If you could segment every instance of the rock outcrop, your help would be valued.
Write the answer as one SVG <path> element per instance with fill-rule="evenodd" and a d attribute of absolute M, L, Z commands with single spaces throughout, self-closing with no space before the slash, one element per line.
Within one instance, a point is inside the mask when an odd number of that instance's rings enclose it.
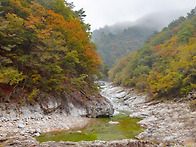
<path fill-rule="evenodd" d="M 93 117 L 108 117 L 113 115 L 114 111 L 113 106 L 109 100 L 97 93 L 86 93 L 81 90 L 74 90 L 68 94 L 69 93 L 56 94 L 40 92 L 31 100 L 28 100 L 28 95 L 24 93 L 21 89 L 17 89 L 13 95 L 15 98 L 22 97 L 21 99 L 13 103 L 0 103 L 0 107 L 1 106 L 1 104 L 3 109 L 9 109 L 9 113 L 5 114 L 0 111 L 0 117 L 4 115 L 8 115 L 10 114 L 12 118 L 18 114 L 22 113 L 23 114 L 30 115 L 36 112 L 36 113 L 43 114 L 50 114 L 56 112 L 62 113 L 66 115 L 78 116 Z M 0 108 L 1 111 L 1 107 Z"/>
<path fill-rule="evenodd" d="M 131 140 L 125 139 L 125 140 L 107 141 L 90 141 L 72 142 L 62 142 L 64 141 L 56 142 L 52 141 L 41 143 L 37 142 L 34 138 L 30 137 L 18 136 L 19 137 L 4 138 L 0 138 L 0 145 L 8 147 L 32 146 L 39 147 L 77 147 L 156 147 L 158 146 L 152 143 L 153 142 L 145 141 Z"/>
<path fill-rule="evenodd" d="M 32 100 L 28 100 L 28 95 L 24 93 L 21 89 L 17 89 L 14 93 L 15 98 L 11 99 L 9 103 L 0 103 L 0 137 L 12 136 L 16 136 L 20 135 L 25 136 L 25 135 L 30 136 L 38 136 L 42 133 L 53 131 L 59 131 L 83 127 L 89 123 L 90 119 L 88 118 L 97 117 L 107 117 L 112 116 L 114 112 L 113 107 L 109 100 L 108 100 L 97 93 L 95 94 L 86 94 L 85 92 L 77 90 L 73 91 L 69 94 L 64 92 L 60 95 L 40 92 Z M 17 96 L 21 98 L 17 101 Z"/>
<path fill-rule="evenodd" d="M 113 107 L 110 101 L 98 94 L 94 95 L 85 94 L 83 91 L 74 91 L 70 94 L 64 93 L 61 95 L 42 94 L 41 93 L 37 99 L 37 101 L 45 114 L 46 114 L 57 111 L 64 113 L 68 115 L 77 116 L 96 117 L 108 117 L 113 115 L 114 111 Z"/>

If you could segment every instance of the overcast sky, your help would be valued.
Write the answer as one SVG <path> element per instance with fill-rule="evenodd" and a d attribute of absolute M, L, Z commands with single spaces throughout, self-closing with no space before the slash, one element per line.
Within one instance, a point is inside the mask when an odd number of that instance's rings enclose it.
<path fill-rule="evenodd" d="M 69 2 L 73 2 L 75 6 L 75 10 L 78 10 L 82 8 L 84 9 L 86 15 L 85 22 L 90 24 L 92 30 L 97 29 L 106 25 L 110 25 L 114 24 L 118 22 L 130 21 L 134 21 L 146 15 L 154 12 L 175 10 L 180 12 L 179 16 L 184 15 L 196 6 L 196 0 L 66 0 Z"/>

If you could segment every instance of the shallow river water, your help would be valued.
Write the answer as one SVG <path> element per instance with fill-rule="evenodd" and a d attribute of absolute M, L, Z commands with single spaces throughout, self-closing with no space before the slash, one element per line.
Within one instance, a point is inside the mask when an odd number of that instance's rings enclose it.
<path fill-rule="evenodd" d="M 129 139 L 135 139 L 133 138 L 144 130 L 138 126 L 136 123 L 142 119 L 132 118 L 128 117 L 132 111 L 131 109 L 122 103 L 122 99 L 119 99 L 120 96 L 121 98 L 127 94 L 126 90 L 125 90 L 120 87 L 116 87 L 112 86 L 112 84 L 108 82 L 99 82 L 101 85 L 101 94 L 110 100 L 113 104 L 115 111 L 114 116 L 110 118 L 95 118 L 91 120 L 91 121 L 85 128 L 81 129 L 77 129 L 66 131 L 43 134 L 36 139 L 40 142 L 53 141 L 74 141 L 72 142 L 85 141 L 101 140 L 108 141 L 114 140 Z"/>

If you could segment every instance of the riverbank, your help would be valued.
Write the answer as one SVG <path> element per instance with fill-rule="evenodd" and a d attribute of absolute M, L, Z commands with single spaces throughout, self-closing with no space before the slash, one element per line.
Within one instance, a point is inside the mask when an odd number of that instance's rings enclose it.
<path fill-rule="evenodd" d="M 37 140 L 31 136 L 38 136 L 42 133 L 53 131 L 69 130 L 70 129 L 81 128 L 88 124 L 91 120 L 90 118 L 69 116 L 65 112 L 61 112 L 57 111 L 50 114 L 44 114 L 40 109 L 40 107 L 20 107 L 20 109 L 13 105 L 6 106 L 2 104 L 0 107 L 1 111 L 0 116 L 0 146 L 45 146 L 87 146 L 91 147 L 96 146 L 104 147 L 113 146 L 131 146 L 144 146 L 148 147 L 159 146 L 189 146 L 193 147 L 196 146 L 196 112 L 192 112 L 189 107 L 189 103 L 170 102 L 172 101 L 160 102 L 156 101 L 148 102 L 146 100 L 147 96 L 122 87 L 113 86 L 112 83 L 103 82 L 101 88 L 102 88 L 101 95 L 115 102 L 114 104 L 115 114 L 122 110 L 131 112 L 130 117 L 135 117 L 144 119 L 137 123 L 142 127 L 146 128 L 146 130 L 135 137 L 138 140 L 126 140 L 108 141 L 110 142 L 105 141 L 77 142 L 79 143 L 71 142 L 50 142 L 40 143 L 36 141 Z M 74 110 L 72 114 L 76 114 Z"/>
<path fill-rule="evenodd" d="M 82 128 L 86 126 L 90 121 L 92 119 L 84 117 L 68 116 L 67 116 L 63 114 L 56 114 L 46 115 L 39 114 L 28 117 L 23 115 L 21 115 L 18 117 L 13 118 L 9 119 L 8 117 L 4 117 L 0 118 L 0 137 L 3 138 L 9 137 L 12 136 L 31 136 L 35 137 L 40 136 L 41 133 L 53 132 L 64 131 L 72 129 Z"/>
<path fill-rule="evenodd" d="M 58 94 L 39 92 L 33 99 L 29 99 L 29 95 L 19 88 L 12 92 L 12 97 L 6 102 L 0 102 L 0 137 L 4 137 L 18 135 L 23 135 L 38 136 L 43 133 L 54 131 L 68 130 L 74 128 L 80 127 L 81 128 L 85 126 L 90 120 L 90 118 L 105 116 L 106 117 L 112 115 L 114 111 L 111 103 L 107 99 L 103 97 L 98 93 L 84 92 L 83 90 L 79 90 L 75 89 L 70 93 L 63 92 L 62 94 Z M 5 99 L 5 97 L 10 95 L 4 93 L 0 98 Z"/>
<path fill-rule="evenodd" d="M 149 140 L 161 145 L 173 146 L 176 145 L 187 146 L 189 145 L 196 146 L 196 112 L 191 112 L 188 104 L 186 103 L 176 103 L 172 102 L 158 103 L 150 102 L 152 103 L 146 103 L 135 105 L 135 112 L 130 115 L 130 117 L 136 117 L 143 118 L 143 120 L 137 123 L 141 126 L 147 129 L 136 137 L 137 139 L 142 140 Z"/>
<path fill-rule="evenodd" d="M 4 110 L 6 109 L 0 110 L 2 117 L 0 117 L 0 147 L 3 146 L 17 146 L 15 147 L 24 146 L 38 146 L 42 145 L 33 137 L 36 137 L 43 133 L 52 132 L 64 131 L 74 129 L 79 129 L 85 127 L 91 120 L 91 118 L 76 116 L 70 116 L 65 114 L 61 114 L 57 112 L 47 115 L 43 114 L 38 108 L 37 112 L 31 113 L 28 111 L 29 109 L 25 107 L 21 107 L 23 113 L 13 112 L 14 110 L 10 108 L 11 109 Z M 1 108 L 3 107 L 2 105 Z"/>
<path fill-rule="evenodd" d="M 29 139 L 37 144 L 32 137 L 36 137 L 43 133 L 59 131 L 63 131 L 85 127 L 91 120 L 90 118 L 99 117 L 104 117 L 111 116 L 114 110 L 111 103 L 107 99 L 103 97 L 97 92 L 85 91 L 89 89 L 78 90 L 76 89 L 70 93 L 66 93 L 58 94 L 39 92 L 33 99 L 29 99 L 29 95 L 22 90 L 24 89 L 18 88 L 12 93 L 12 97 L 8 94 L 4 92 L 4 95 L 1 95 L 0 110 L 0 145 L 7 146 L 7 142 L 8 142 L 14 138 L 21 140 L 21 138 L 29 138 Z M 6 99 L 6 96 L 9 97 L 9 101 L 2 101 L 2 99 Z"/>
<path fill-rule="evenodd" d="M 9 110 L 9 114 L 8 115 L 8 110 L 5 110 L 7 115 L 1 118 L 0 127 L 0 147 L 21 147 L 25 146 L 32 147 L 34 146 L 39 147 L 49 147 L 53 146 L 64 147 L 68 146 L 71 147 L 108 147 L 112 146 L 113 147 L 117 147 L 121 146 L 124 147 L 128 146 L 137 147 L 156 147 L 156 145 L 149 141 L 135 140 L 129 139 L 110 141 L 85 141 L 75 142 L 65 141 L 67 142 L 59 141 L 60 142 L 51 141 L 39 143 L 34 137 L 38 136 L 42 133 L 45 133 L 51 131 L 68 131 L 72 129 L 77 129 L 79 130 L 84 127 L 89 123 L 96 118 L 77 117 L 71 116 L 67 116 L 64 114 L 54 113 L 50 115 L 35 113 L 32 115 L 27 115 L 20 114 L 17 116 L 13 117 L 13 113 L 10 108 Z"/>
<path fill-rule="evenodd" d="M 128 109 L 132 111 L 130 117 L 140 118 L 144 119 L 137 123 L 142 127 L 146 128 L 145 131 L 136 136 L 136 139 L 142 140 L 151 141 L 160 146 L 196 146 L 196 112 L 191 111 L 190 107 L 188 102 L 180 102 L 164 101 L 166 102 L 154 101 L 148 102 L 146 95 L 140 93 L 136 93 L 132 88 L 132 90 L 112 85 L 112 83 L 105 83 L 103 86 L 102 94 L 106 97 L 114 100 L 115 99 L 119 100 L 120 104 L 113 107 L 116 109 L 123 109 L 127 110 Z"/>
<path fill-rule="evenodd" d="M 0 138 L 0 146 L 13 147 L 22 147 L 26 146 L 31 147 L 159 147 L 151 142 L 147 141 L 131 140 L 130 139 L 111 141 L 90 141 L 72 142 L 67 141 L 65 142 L 62 141 L 58 142 L 50 141 L 41 143 L 37 142 L 35 138 L 28 136 L 18 136 L 16 137 L 11 137 L 5 140 L 1 140 Z"/>
<path fill-rule="evenodd" d="M 0 112 L 0 125 L 1 123 L 0 130 L 0 146 L 40 146 L 78 146 L 78 147 L 82 146 L 86 147 L 87 146 L 91 147 L 96 146 L 104 147 L 111 146 L 142 146 L 148 147 L 157 146 L 148 141 L 133 140 L 129 139 L 125 140 L 107 141 L 94 141 L 70 142 L 53 142 L 51 141 L 40 143 L 33 137 L 39 136 L 42 133 L 44 133 L 52 131 L 56 131 L 69 130 L 78 128 L 79 129 L 85 126 L 92 120 L 91 118 L 81 117 L 68 116 L 66 112 L 61 110 L 57 109 L 53 113 L 45 114 L 39 104 L 33 106 L 29 105 L 28 107 L 21 105 L 9 104 L 1 103 L 0 106 L 1 111 Z M 53 100 L 52 103 L 44 103 L 49 105 L 44 107 L 50 109 L 53 107 L 57 108 L 58 101 Z M 70 109 L 71 105 L 69 103 L 69 109 L 72 115 L 80 114 L 84 114 L 79 108 L 77 112 L 76 109 Z M 92 110 L 101 107 L 98 105 L 90 109 Z M 109 107 L 105 104 L 106 109 Z M 49 99 L 44 99 L 49 102 Z M 102 110 L 98 109 L 95 111 Z M 100 114 L 102 113 L 97 113 Z"/>

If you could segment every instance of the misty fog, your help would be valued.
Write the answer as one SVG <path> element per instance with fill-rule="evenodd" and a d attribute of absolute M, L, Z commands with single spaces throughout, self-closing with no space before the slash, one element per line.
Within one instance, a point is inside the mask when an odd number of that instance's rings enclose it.
<path fill-rule="evenodd" d="M 148 28 L 152 28 L 158 31 L 159 31 L 166 26 L 171 22 L 176 19 L 180 17 L 181 16 L 183 16 L 179 14 L 183 14 L 184 11 L 182 10 L 177 10 L 179 11 L 173 10 L 169 11 L 164 11 L 151 13 L 144 16 L 135 21 L 131 21 L 119 22 L 110 26 L 106 25 L 103 27 L 98 29 L 103 29 L 108 31 L 108 33 L 113 33 L 115 34 L 120 32 L 124 30 L 124 29 L 128 29 L 130 27 L 134 26 L 138 26 Z M 186 16 L 186 13 L 183 15 Z M 96 32 L 96 31 L 97 30 L 93 31 Z"/>
<path fill-rule="evenodd" d="M 75 6 L 75 10 L 78 10 L 82 8 L 84 9 L 86 15 L 87 15 L 85 19 L 85 23 L 89 23 L 91 25 L 91 29 L 92 31 L 96 29 L 102 28 L 107 25 L 110 26 L 115 24 L 120 23 L 120 26 L 122 26 L 122 22 L 125 27 L 129 26 L 129 24 L 133 24 L 130 22 L 138 22 L 143 23 L 142 19 L 150 21 L 148 22 L 150 23 L 154 23 L 154 20 L 149 19 L 149 17 L 151 17 L 155 18 L 155 26 L 159 28 L 163 27 L 163 26 L 169 24 L 167 23 L 172 21 L 170 20 L 176 19 L 180 16 L 185 16 L 187 12 L 194 8 L 196 4 L 196 0 L 163 0 L 145 0 L 147 1 L 141 0 L 125 0 L 121 1 L 117 0 L 98 0 L 100 1 L 94 0 L 68 0 L 68 2 L 73 2 Z M 128 23 L 123 23 L 126 22 Z"/>

